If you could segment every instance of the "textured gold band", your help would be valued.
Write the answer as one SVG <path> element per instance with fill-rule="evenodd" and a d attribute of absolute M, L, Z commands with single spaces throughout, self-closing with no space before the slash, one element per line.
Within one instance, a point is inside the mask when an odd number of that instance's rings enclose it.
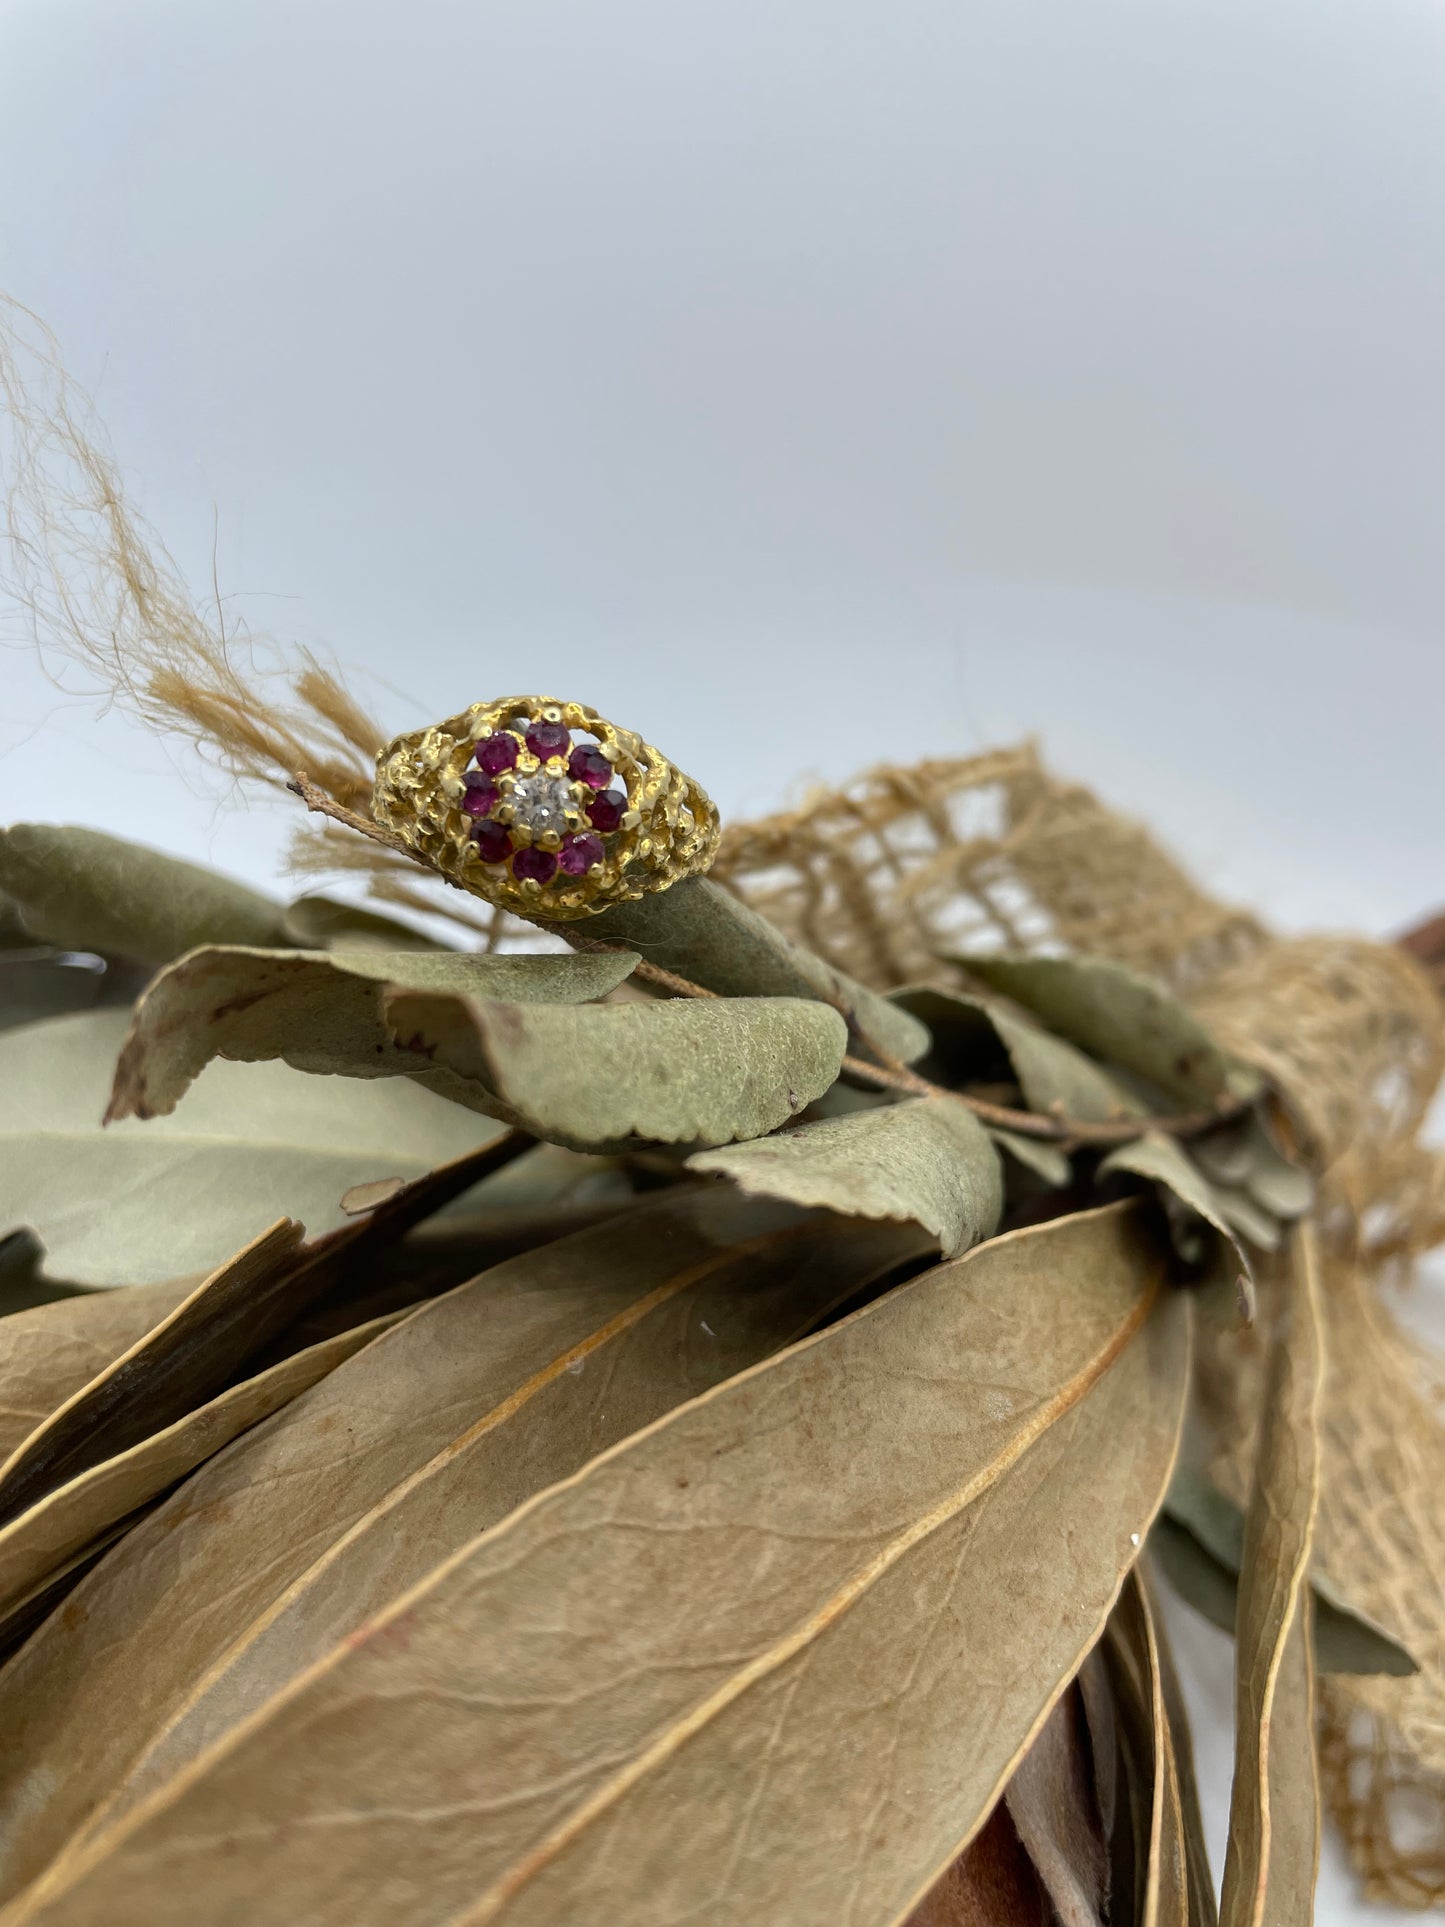
<path fill-rule="evenodd" d="M 371 814 L 449 879 L 487 901 L 525 917 L 562 921 L 584 917 L 617 903 L 662 890 L 709 867 L 719 846 L 719 812 L 701 787 L 633 732 L 617 727 L 583 704 L 523 695 L 474 705 L 457 716 L 393 740 L 379 756 Z"/>

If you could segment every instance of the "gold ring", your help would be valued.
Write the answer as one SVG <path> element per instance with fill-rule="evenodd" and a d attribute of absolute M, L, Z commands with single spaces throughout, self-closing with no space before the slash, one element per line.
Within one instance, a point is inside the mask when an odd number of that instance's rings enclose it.
<path fill-rule="evenodd" d="M 701 787 L 633 732 L 617 727 L 583 704 L 524 695 L 475 705 L 455 717 L 395 739 L 379 755 L 371 815 L 454 883 L 504 909 L 534 919 L 570 921 L 659 890 L 709 867 L 717 851 L 720 829 L 718 811 Z"/>

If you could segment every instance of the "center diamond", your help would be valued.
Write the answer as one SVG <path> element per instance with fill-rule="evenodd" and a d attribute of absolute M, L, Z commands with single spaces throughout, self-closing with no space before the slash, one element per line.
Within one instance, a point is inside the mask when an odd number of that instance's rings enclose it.
<path fill-rule="evenodd" d="M 514 821 L 538 836 L 552 831 L 560 835 L 567 829 L 566 812 L 577 808 L 573 784 L 565 777 L 539 772 L 517 779 L 511 797 Z"/>

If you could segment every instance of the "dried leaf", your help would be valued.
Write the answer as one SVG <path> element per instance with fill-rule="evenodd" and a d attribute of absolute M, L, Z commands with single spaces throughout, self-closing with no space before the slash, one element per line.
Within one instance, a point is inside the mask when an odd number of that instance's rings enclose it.
<path fill-rule="evenodd" d="M 0 1453 L 6 1458 L 66 1400 L 109 1367 L 188 1296 L 199 1281 L 193 1277 L 71 1297 L 12 1314 L 0 1321 Z"/>
<path fill-rule="evenodd" d="M 1108 1916 L 1108 1859 L 1081 1699 L 1073 1686 L 1059 1700 L 1010 1780 L 1005 1798 L 1016 1829 L 1050 1899 L 1060 1927 L 1102 1927 Z"/>
<path fill-rule="evenodd" d="M 144 983 L 144 974 L 138 967 L 107 962 L 97 956 L 59 951 L 38 945 L 28 950 L 0 948 L 0 1031 L 74 1012 L 131 1002 Z"/>
<path fill-rule="evenodd" d="M 36 1870 L 160 1737 L 180 1756 L 223 1704 L 289 1677 L 434 1563 L 529 1495 L 630 1430 L 792 1337 L 867 1277 L 918 1252 L 918 1239 L 897 1230 L 834 1225 L 776 1204 L 693 1188 L 648 1203 L 609 1227 L 532 1253 L 428 1306 L 192 1479 L 84 1585 L 82 1622 L 42 1628 L 0 1687 L 0 1779 L 51 1782 L 49 1800 L 31 1799 L 22 1832 L 3 1841 L 4 1889 Z M 152 1632 L 183 1578 L 187 1609 L 162 1642 Z"/>
<path fill-rule="evenodd" d="M 0 1035 L 0 1082 L 10 1099 L 0 1136 L 0 1229 L 29 1226 L 46 1245 L 49 1272 L 99 1286 L 157 1281 L 213 1269 L 283 1214 L 299 1218 L 317 1235 L 345 1221 L 338 1199 L 353 1185 L 387 1176 L 418 1177 L 466 1152 L 494 1132 L 469 1114 L 400 1078 L 367 1084 L 303 1076 L 282 1065 L 216 1065 L 172 1119 L 100 1126 L 117 1051 L 128 1026 L 124 1012 L 103 1012 L 63 1018 Z"/>
<path fill-rule="evenodd" d="M 1072 1180 L 1072 1165 L 1068 1156 L 1057 1144 L 996 1127 L 990 1126 L 987 1133 L 992 1141 L 1051 1188 L 1063 1188 Z"/>
<path fill-rule="evenodd" d="M 0 886 L 19 908 L 34 936 L 68 950 L 95 952 L 153 963 L 164 963 L 203 942 L 268 946 L 283 941 L 282 906 L 230 878 L 87 827 L 19 823 L 0 832 Z"/>
<path fill-rule="evenodd" d="M 173 1422 L 223 1388 L 239 1367 L 324 1295 L 347 1265 L 381 1253 L 415 1223 L 506 1164 L 526 1147 L 526 1140 L 507 1138 L 412 1182 L 362 1223 L 349 1225 L 307 1244 L 304 1225 L 282 1220 L 203 1280 L 170 1313 L 56 1409 L 0 1465 L 0 1524 L 48 1492 Z"/>
<path fill-rule="evenodd" d="M 924 1098 L 809 1123 L 777 1135 L 697 1154 L 688 1161 L 692 1169 L 724 1174 L 749 1193 L 769 1195 L 854 1216 L 914 1221 L 933 1234 L 948 1257 L 991 1235 L 999 1222 L 1003 1201 L 1002 1174 L 997 1154 L 978 1120 L 962 1106 L 945 1099 Z"/>
<path fill-rule="evenodd" d="M 1292 1163 L 1276 1144 L 1258 1108 L 1193 1140 L 1190 1153 L 1211 1182 L 1232 1192 L 1242 1191 L 1261 1212 L 1273 1218 L 1295 1219 L 1310 1209 L 1314 1188 L 1309 1173 Z"/>
<path fill-rule="evenodd" d="M 1092 957 L 969 956 L 957 959 L 969 972 L 1037 1014 L 1049 1027 L 1096 1058 L 1141 1076 L 1180 1106 L 1206 1108 L 1227 1097 L 1253 1098 L 1263 1088 L 1257 1074 L 1230 1060 L 1194 1017 L 1157 984 L 1111 961 Z"/>
<path fill-rule="evenodd" d="M 294 1353 L 190 1410 L 181 1417 L 56 1486 L 0 1529 L 0 1641 L 4 1640 L 7 1620 L 48 1580 L 105 1537 L 112 1526 L 131 1517 L 246 1430 L 277 1411 L 406 1314 L 394 1312 Z"/>
<path fill-rule="evenodd" d="M 397 1037 L 436 1067 L 485 1091 L 487 1109 L 551 1141 L 588 1150 L 642 1138 L 667 1143 L 717 1144 L 772 1132 L 829 1088 L 838 1074 L 847 1040 L 843 1018 L 824 1004 L 798 998 L 739 998 L 569 1007 L 490 1002 L 391 988 L 384 999 L 388 1021 Z"/>
<path fill-rule="evenodd" d="M 287 905 L 282 914 L 282 934 L 278 942 L 299 948 L 344 949 L 358 947 L 375 951 L 392 952 L 400 950 L 445 951 L 450 947 L 413 926 L 379 912 L 322 894 L 308 894 Z"/>
<path fill-rule="evenodd" d="M 1179 1792 L 1189 1881 L 1190 1927 L 1218 1927 L 1218 1907 L 1200 1802 L 1190 1721 L 1164 1618 L 1158 1609 L 1156 1594 L 1146 1563 L 1136 1568 L 1150 1610 L 1159 1675 Z"/>
<path fill-rule="evenodd" d="M 1204 1916 L 1190 1911 L 1199 1901 L 1200 1870 L 1191 1870 L 1182 1792 L 1174 1737 L 1165 1698 L 1157 1628 L 1147 1594 L 1136 1569 L 1130 1576 L 1106 1633 L 1105 1648 L 1115 1684 L 1120 1733 L 1132 1788 L 1142 1815 L 1136 1851 L 1137 1901 L 1134 1915 L 1143 1927 L 1204 1927 Z M 1209 1893 L 1207 1859 L 1202 1868 L 1204 1892 Z"/>
<path fill-rule="evenodd" d="M 1235 1773 L 1221 1905 L 1222 1927 L 1284 1927 L 1311 1921 L 1319 1850 L 1319 1799 L 1313 1728 L 1313 1671 L 1310 1646 L 1308 1569 L 1319 1496 L 1320 1469 L 1318 1425 L 1324 1363 L 1313 1233 L 1307 1224 L 1295 1229 L 1287 1271 L 1289 1306 L 1273 1337 L 1253 1489 L 1246 1524 L 1237 1624 Z"/>
<path fill-rule="evenodd" d="M 1255 1299 L 1253 1267 L 1214 1190 L 1176 1140 L 1154 1132 L 1115 1149 L 1101 1161 L 1097 1174 L 1102 1178 L 1112 1173 L 1124 1172 L 1147 1179 L 1161 1189 L 1166 1206 L 1181 1205 L 1185 1212 L 1213 1227 L 1235 1258 L 1240 1311 L 1246 1322 L 1253 1321 Z M 1177 1223 L 1177 1213 L 1171 1209 L 1171 1224 Z M 1196 1255 L 1186 1245 L 1186 1257 Z"/>
<path fill-rule="evenodd" d="M 1176 1590 L 1211 1622 L 1232 1633 L 1236 1625 L 1238 1576 L 1242 1566 L 1245 1525 L 1244 1512 L 1195 1468 L 1182 1465 L 1176 1472 L 1163 1512 L 1151 1533 L 1151 1547 Z M 1312 1576 L 1315 1663 L 1320 1672 L 1404 1676 L 1419 1672 L 1419 1664 L 1393 1635 L 1350 1604 L 1322 1574 Z"/>
<path fill-rule="evenodd" d="M 891 998 L 930 1027 L 935 1053 L 950 1084 L 986 1075 L 1000 1053 L 1022 1090 L 1027 1108 L 1041 1114 L 1060 1114 L 1081 1120 L 1100 1121 L 1147 1115 L 1147 1108 L 1080 1050 L 997 1004 L 927 985 L 895 992 Z"/>
<path fill-rule="evenodd" d="M 447 1097 L 486 1111 L 486 1093 L 436 1068 L 428 1057 L 398 1045 L 382 1014 L 387 985 L 521 1002 L 577 1002 L 603 996 L 629 975 L 637 960 L 626 953 L 498 956 L 440 951 L 261 951 L 210 947 L 194 951 L 162 973 L 140 1000 L 118 1063 L 108 1119 L 167 1116 L 203 1068 L 216 1056 L 247 1062 L 281 1059 L 301 1071 L 369 1079 L 407 1075 Z"/>
<path fill-rule="evenodd" d="M 901 1927 L 1053 1927 L 1037 1876 L 1009 1816 L 1006 1804 L 1001 1800 L 974 1839 L 906 1919 Z"/>
<path fill-rule="evenodd" d="M 930 1040 L 926 1027 L 874 991 L 842 973 L 796 943 L 725 888 L 706 877 L 697 877 L 630 903 L 614 905 L 587 920 L 583 933 L 589 939 L 619 944 L 721 996 L 818 998 L 839 1008 L 865 1039 L 902 1062 L 914 1062 L 928 1051 Z M 575 925 L 558 932 L 577 935 Z"/>
<path fill-rule="evenodd" d="M 260 1927 L 354 1923 L 623 1921 L 642 1927 L 700 1912 L 716 1927 L 865 1927 L 898 1919 L 968 1842 L 1101 1627 L 1166 1484 L 1177 1443 L 1188 1373 L 1188 1297 L 1162 1288 L 1158 1256 L 1128 1207 L 1083 1215 L 991 1241 L 655 1423 L 466 1546 L 120 1824 L 56 1864 L 12 1921 L 166 1927 L 232 1918 Z M 39 1634 L 0 1679 L 33 1724 L 57 1707 L 31 1665 Z M 74 1728 L 83 1749 L 104 1739 L 82 1715 Z M 55 1784 L 31 1769 L 28 1789 Z"/>

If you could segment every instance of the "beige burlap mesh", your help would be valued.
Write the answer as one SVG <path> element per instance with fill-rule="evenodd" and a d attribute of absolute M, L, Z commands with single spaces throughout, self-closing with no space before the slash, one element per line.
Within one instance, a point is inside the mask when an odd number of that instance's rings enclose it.
<path fill-rule="evenodd" d="M 1351 938 L 1275 939 L 1256 918 L 1209 898 L 1141 827 L 1115 814 L 1085 789 L 1050 776 L 1030 745 L 966 759 L 872 772 L 842 791 L 816 794 L 800 810 L 727 830 L 715 873 L 750 902 L 844 969 L 880 988 L 953 976 L 949 953 L 1000 948 L 1090 951 L 1154 973 L 1189 1000 L 1228 1046 L 1265 1069 L 1287 1095 L 1320 1178 L 1331 1367 L 1324 1418 L 1324 1489 L 1317 1547 L 1319 1564 L 1358 1605 L 1400 1635 L 1422 1666 L 1411 1679 L 1333 1677 L 1323 1684 L 1320 1743 L 1327 1798 L 1371 1896 L 1420 1907 L 1445 1901 L 1445 1402 L 1439 1365 L 1404 1336 L 1386 1303 L 1422 1252 L 1445 1238 L 1445 1159 L 1419 1137 L 1445 1063 L 1445 1008 L 1427 972 L 1396 948 Z M 1200 1396 L 1220 1440 L 1220 1473 L 1241 1491 L 1261 1386 L 1262 1333 L 1223 1336 L 1202 1348 Z"/>

